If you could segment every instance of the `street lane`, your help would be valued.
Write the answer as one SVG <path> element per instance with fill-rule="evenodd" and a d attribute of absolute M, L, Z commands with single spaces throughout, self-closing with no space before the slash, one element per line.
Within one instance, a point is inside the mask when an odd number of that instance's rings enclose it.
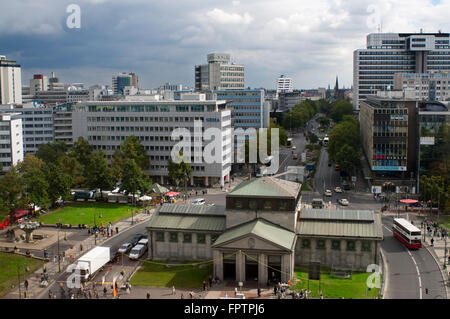
<path fill-rule="evenodd" d="M 417 250 L 409 250 L 393 236 L 391 231 L 393 220 L 393 216 L 386 216 L 382 218 L 383 226 L 384 239 L 381 247 L 385 255 L 387 264 L 388 281 L 388 288 L 385 294 L 385 298 L 394 299 L 440 299 L 445 298 L 446 294 L 444 284 L 439 267 L 429 252 L 424 247 Z M 428 295 L 425 291 L 428 290 Z"/>

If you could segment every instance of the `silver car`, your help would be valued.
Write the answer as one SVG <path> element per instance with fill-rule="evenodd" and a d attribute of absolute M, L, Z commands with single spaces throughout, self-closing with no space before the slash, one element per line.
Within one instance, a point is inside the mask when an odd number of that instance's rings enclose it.
<path fill-rule="evenodd" d="M 124 243 L 118 250 L 118 252 L 123 254 L 128 253 L 131 249 L 133 247 L 131 243 Z"/>

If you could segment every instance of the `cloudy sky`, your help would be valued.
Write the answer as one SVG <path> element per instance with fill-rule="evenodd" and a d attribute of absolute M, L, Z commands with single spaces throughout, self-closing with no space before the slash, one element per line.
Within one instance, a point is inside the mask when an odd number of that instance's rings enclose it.
<path fill-rule="evenodd" d="M 245 86 L 274 88 L 277 76 L 285 74 L 294 78 L 294 88 L 315 88 L 321 86 L 334 85 L 335 77 L 339 76 L 340 83 L 348 87 L 352 84 L 352 53 L 354 49 L 365 47 L 366 34 L 377 31 L 381 23 L 383 32 L 418 32 L 422 27 L 425 32 L 450 32 L 450 0 L 219 0 L 49 0 L 0 0 L 0 53 L 19 62 L 22 67 L 22 81 L 25 86 L 33 74 L 55 72 L 65 83 L 80 82 L 87 84 L 111 84 L 112 74 L 119 72 L 134 72 L 138 74 L 141 88 L 153 88 L 167 82 L 194 86 L 194 65 L 205 63 L 207 54 L 213 52 L 226 52 L 231 54 L 233 62 L 245 64 Z M 76 3 L 81 9 L 81 24 L 79 29 L 67 28 L 67 6 Z"/>

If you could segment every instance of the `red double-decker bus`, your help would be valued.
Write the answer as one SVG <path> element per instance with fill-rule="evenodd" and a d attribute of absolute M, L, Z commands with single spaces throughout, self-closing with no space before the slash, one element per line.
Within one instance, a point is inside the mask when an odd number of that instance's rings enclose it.
<path fill-rule="evenodd" d="M 394 236 L 401 242 L 410 249 L 417 249 L 422 247 L 421 238 L 421 230 L 415 226 L 410 223 L 410 222 L 403 218 L 395 218 L 394 221 L 392 231 Z"/>

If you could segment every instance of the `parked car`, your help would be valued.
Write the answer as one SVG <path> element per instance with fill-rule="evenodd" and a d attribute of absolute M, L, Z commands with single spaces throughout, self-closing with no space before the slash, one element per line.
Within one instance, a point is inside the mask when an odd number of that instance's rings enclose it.
<path fill-rule="evenodd" d="M 294 144 L 292 147 L 292 150 L 296 150 L 296 146 Z"/>
<path fill-rule="evenodd" d="M 144 255 L 148 248 L 147 245 L 139 244 L 132 249 L 129 255 L 129 258 L 135 260 L 139 259 L 140 258 Z"/>
<path fill-rule="evenodd" d="M 342 189 L 339 187 L 335 187 L 334 190 L 336 193 L 342 193 Z"/>
<path fill-rule="evenodd" d="M 128 253 L 132 248 L 134 246 L 130 243 L 124 243 L 118 250 L 119 253 L 124 254 Z"/>
<path fill-rule="evenodd" d="M 331 190 L 327 189 L 327 191 L 326 189 L 324 195 L 328 197 L 331 197 L 332 195 L 332 194 Z"/>
<path fill-rule="evenodd" d="M 130 242 L 132 245 L 133 246 L 134 246 L 142 239 L 147 237 L 141 234 L 136 234 Z"/>
<path fill-rule="evenodd" d="M 346 190 L 350 190 L 350 184 L 346 181 L 344 180 L 342 183 L 343 189 Z"/>
<path fill-rule="evenodd" d="M 205 199 L 203 198 L 198 198 L 200 199 L 196 199 L 191 203 L 194 205 L 204 205 L 205 203 Z"/>
<path fill-rule="evenodd" d="M 349 201 L 346 199 L 344 198 L 339 200 L 339 204 L 341 204 L 343 206 L 347 206 L 349 205 Z"/>

